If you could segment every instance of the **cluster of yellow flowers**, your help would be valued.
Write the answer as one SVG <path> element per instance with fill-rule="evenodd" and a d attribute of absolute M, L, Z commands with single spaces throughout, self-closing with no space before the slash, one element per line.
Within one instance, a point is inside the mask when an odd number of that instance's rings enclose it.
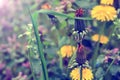
<path fill-rule="evenodd" d="M 91 14 L 92 18 L 96 18 L 94 19 L 102 21 L 107 21 L 114 20 L 117 16 L 117 12 L 115 8 L 114 9 L 113 4 L 114 0 L 101 0 L 100 5 L 96 6 L 92 9 Z"/>
<path fill-rule="evenodd" d="M 96 18 L 94 19 L 98 20 L 102 22 L 105 21 L 113 21 L 117 16 L 117 12 L 115 8 L 113 6 L 114 0 L 101 0 L 100 3 L 101 4 L 96 6 L 92 9 L 91 14 L 92 18 Z M 107 36 L 103 35 L 96 34 L 92 36 L 92 40 L 96 42 L 98 41 L 103 44 L 109 43 L 108 42 L 109 40 Z"/>
<path fill-rule="evenodd" d="M 92 36 L 92 40 L 96 42 L 98 41 L 103 44 L 109 43 L 108 42 L 109 40 L 107 36 L 103 35 L 96 34 Z"/>

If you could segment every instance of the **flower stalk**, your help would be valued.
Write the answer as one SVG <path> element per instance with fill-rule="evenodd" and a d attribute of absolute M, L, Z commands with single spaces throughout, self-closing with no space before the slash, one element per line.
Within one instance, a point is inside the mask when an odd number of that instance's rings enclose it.
<path fill-rule="evenodd" d="M 82 80 L 82 64 L 80 67 L 80 80 Z"/>
<path fill-rule="evenodd" d="M 99 37 L 98 41 L 96 45 L 96 48 L 95 48 L 92 60 L 92 67 L 95 68 L 96 60 L 98 56 L 99 45 L 100 43 L 99 44 L 101 36 L 104 32 L 105 23 L 103 23 L 103 27 L 102 25 L 99 32 Z"/>

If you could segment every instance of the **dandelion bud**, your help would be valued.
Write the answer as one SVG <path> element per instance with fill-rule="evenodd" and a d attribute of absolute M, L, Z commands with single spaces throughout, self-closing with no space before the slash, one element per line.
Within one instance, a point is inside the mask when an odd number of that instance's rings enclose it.
<path fill-rule="evenodd" d="M 84 20 L 76 19 L 75 20 L 75 31 L 79 31 L 77 32 L 79 33 L 85 30 L 85 25 Z M 76 10 L 75 15 L 77 17 L 83 17 L 84 11 L 81 7 L 80 9 Z"/>

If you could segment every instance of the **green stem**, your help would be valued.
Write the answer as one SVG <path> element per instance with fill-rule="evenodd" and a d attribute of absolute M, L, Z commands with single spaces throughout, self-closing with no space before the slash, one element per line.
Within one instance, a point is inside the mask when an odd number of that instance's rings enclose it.
<path fill-rule="evenodd" d="M 114 58 L 114 59 L 109 66 L 106 71 L 103 75 L 102 77 L 105 77 L 108 72 L 112 66 L 116 58 Z"/>
<path fill-rule="evenodd" d="M 63 68 L 63 62 L 61 54 L 61 53 L 60 51 L 59 58 L 59 64 L 61 71 Z"/>
<path fill-rule="evenodd" d="M 103 75 L 102 78 L 104 75 L 104 78 L 112 66 L 115 60 L 115 58 L 110 64 L 106 71 Z M 108 35 L 109 41 L 111 39 L 112 35 L 114 32 L 116 28 L 115 24 L 113 27 L 112 25 L 112 29 L 110 30 L 112 30 L 109 36 Z M 105 47 L 104 45 L 103 47 Z"/>
<path fill-rule="evenodd" d="M 115 24 L 113 27 L 112 25 L 112 30 L 109 36 L 109 41 L 111 39 L 112 35 L 114 32 L 116 28 Z"/>
<path fill-rule="evenodd" d="M 80 67 L 80 80 L 82 80 L 82 64 Z"/>
<path fill-rule="evenodd" d="M 96 63 L 95 59 L 97 58 L 98 54 L 99 46 L 99 42 L 97 42 L 96 48 L 94 52 L 93 61 L 92 59 L 93 63 L 92 64 L 93 68 L 95 68 L 95 63 Z"/>
<path fill-rule="evenodd" d="M 98 41 L 96 45 L 96 47 L 94 51 L 92 62 L 92 67 L 95 68 L 96 60 L 96 59 L 98 56 L 99 44 L 100 44 L 99 41 L 100 43 L 100 38 L 103 32 L 104 32 L 105 22 L 102 27 L 101 25 L 101 27 L 99 33 L 99 37 Z"/>
<path fill-rule="evenodd" d="M 111 62 L 111 63 L 107 69 L 104 75 L 105 76 L 108 72 L 112 66 L 116 58 Z"/>
<path fill-rule="evenodd" d="M 108 72 L 112 66 L 116 58 L 111 62 L 111 63 L 107 69 L 104 75 L 105 76 Z M 112 28 L 111 34 L 109 36 L 109 41 L 111 39 L 112 35 L 114 32 L 116 28 L 115 29 L 115 24 Z"/>
<path fill-rule="evenodd" d="M 31 56 L 32 52 L 31 54 L 32 50 L 30 49 L 29 48 L 28 58 L 30 62 L 30 66 L 32 74 L 34 80 L 38 80 L 37 79 L 35 76 L 32 63 Z"/>
<path fill-rule="evenodd" d="M 110 35 L 108 36 L 109 42 L 111 39 L 112 35 L 114 32 L 116 28 L 115 24 L 114 26 L 113 24 Z M 102 47 L 105 48 L 105 45 Z M 108 45 L 108 44 L 107 43 L 107 45 Z"/>
<path fill-rule="evenodd" d="M 59 66 L 62 71 L 63 68 L 63 59 L 61 54 L 61 50 L 60 52 L 59 57 Z M 56 28 L 56 34 L 57 38 L 58 42 L 57 40 L 58 44 L 59 49 L 60 47 L 60 43 L 59 45 L 60 36 L 62 35 L 59 34 L 59 30 Z M 55 27 L 60 27 L 59 26 L 55 25 L 57 26 Z"/>
<path fill-rule="evenodd" d="M 39 33 L 37 27 L 38 29 L 37 20 L 36 22 L 38 15 L 39 14 L 34 13 L 32 16 L 30 11 L 29 9 L 29 12 L 32 22 L 35 36 L 37 43 L 38 50 L 39 56 L 41 61 L 42 67 L 43 72 L 44 80 L 48 80 L 48 74 L 46 64 L 45 57 L 44 56 L 42 43 L 40 39 Z"/>

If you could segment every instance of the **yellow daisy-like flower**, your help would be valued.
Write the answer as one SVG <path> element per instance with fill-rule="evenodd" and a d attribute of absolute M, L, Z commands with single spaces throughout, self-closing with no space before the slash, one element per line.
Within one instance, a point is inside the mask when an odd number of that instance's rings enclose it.
<path fill-rule="evenodd" d="M 101 2 L 99 3 L 106 5 L 113 5 L 114 0 L 101 0 Z"/>
<path fill-rule="evenodd" d="M 114 20 L 116 18 L 117 14 L 117 12 L 114 7 L 110 6 L 99 5 L 97 6 L 96 6 L 92 9 L 91 14 L 92 18 L 96 18 L 94 19 L 102 21 L 107 21 Z"/>
<path fill-rule="evenodd" d="M 83 68 L 82 71 L 82 80 L 93 80 L 93 75 L 91 70 L 87 68 Z M 71 71 L 70 76 L 72 79 L 73 80 L 80 80 L 80 69 L 79 68 L 75 68 Z"/>
<path fill-rule="evenodd" d="M 69 45 L 65 45 L 63 46 L 62 46 L 59 52 L 60 52 L 62 57 L 64 58 L 65 57 L 71 57 L 74 52 L 75 54 L 76 48 L 73 46 Z"/>
<path fill-rule="evenodd" d="M 109 40 L 107 36 L 103 35 L 99 36 L 101 35 L 98 34 L 96 34 L 92 36 L 92 40 L 96 42 L 98 41 L 103 44 L 109 43 L 108 42 Z M 100 36 L 100 40 L 99 39 Z"/>

